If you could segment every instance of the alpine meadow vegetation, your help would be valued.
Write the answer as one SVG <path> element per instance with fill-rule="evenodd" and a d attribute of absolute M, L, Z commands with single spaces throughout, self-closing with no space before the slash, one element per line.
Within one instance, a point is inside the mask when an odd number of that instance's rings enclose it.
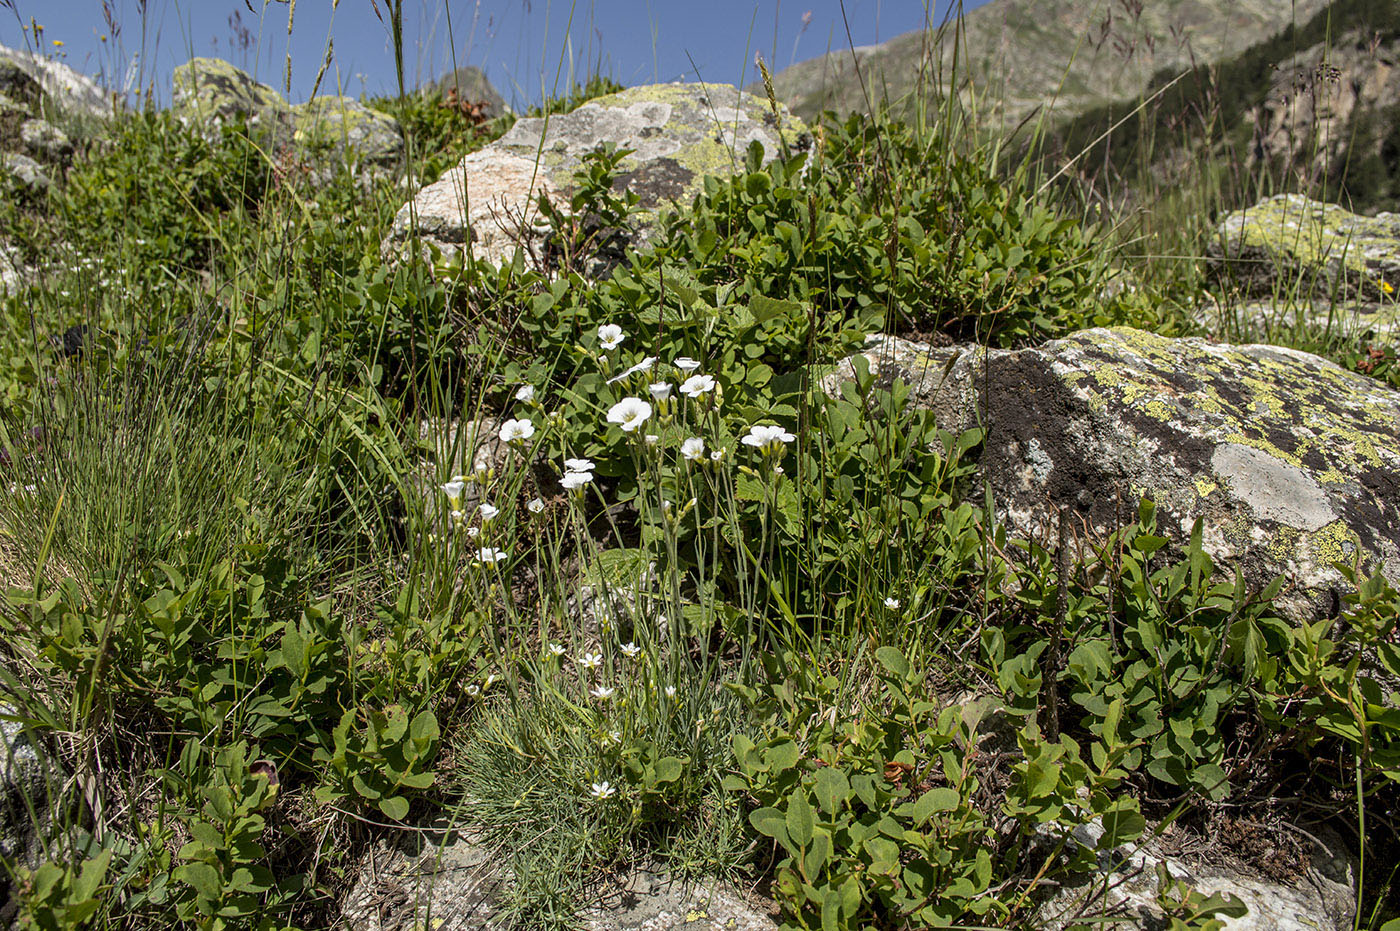
<path fill-rule="evenodd" d="M 595 259 L 634 233 L 641 207 L 616 181 L 627 150 L 603 146 L 583 161 L 571 200 L 541 203 L 550 249 L 498 265 L 413 244 L 392 260 L 380 249 L 410 186 L 345 165 L 329 180 L 272 158 L 245 121 L 210 135 L 148 105 L 122 113 L 41 200 L 0 200 L 0 230 L 27 255 L 64 258 L 0 303 L 0 717 L 35 753 L 18 818 L 39 841 L 0 848 L 9 921 L 28 929 L 311 929 L 332 927 L 368 849 L 406 833 L 471 835 L 502 868 L 502 927 L 576 928 L 610 878 L 640 865 L 684 879 L 735 882 L 773 901 L 782 929 L 1026 928 L 1055 889 L 1092 875 L 1119 846 L 1228 818 L 1267 822 L 1279 795 L 1338 825 L 1359 854 L 1357 928 L 1400 929 L 1394 855 L 1400 808 L 1399 591 L 1381 575 L 1348 566 L 1354 589 L 1330 620 L 1298 625 L 1273 607 L 1278 585 L 1256 590 L 1216 569 L 1197 535 L 1161 527 L 1147 498 L 1109 539 L 1039 539 L 1001 521 L 975 467 L 984 431 L 946 432 L 900 380 L 878 379 L 859 358 L 845 380 L 823 380 L 875 334 L 914 335 L 996 347 L 1026 347 L 1091 326 L 1126 324 L 1175 335 L 1206 332 L 1188 310 L 1203 273 L 1178 250 L 1209 227 L 1208 215 L 1125 220 L 1093 209 L 1036 154 L 986 139 L 952 100 L 907 124 L 883 112 L 823 118 L 805 151 L 736 153 L 741 166 L 663 213 L 647 243 L 594 276 Z M 410 91 L 366 102 L 401 122 L 416 183 L 427 183 L 510 128 L 429 94 Z M 1217 930 L 1240 904 L 1164 883 L 1159 905 L 1172 929 Z M 1271 332 L 1399 387 L 1392 348 L 1377 361 L 1354 335 Z M 1143 189 L 1140 202 L 1176 211 L 1192 194 L 1234 207 L 1205 164 L 1194 192 Z M 538 106 L 538 115 L 564 112 L 621 87 L 599 73 Z M 1097 927 L 1109 913 L 1091 904 L 1067 926 Z M 1180 561 L 1159 555 L 1170 534 L 1183 536 Z"/>

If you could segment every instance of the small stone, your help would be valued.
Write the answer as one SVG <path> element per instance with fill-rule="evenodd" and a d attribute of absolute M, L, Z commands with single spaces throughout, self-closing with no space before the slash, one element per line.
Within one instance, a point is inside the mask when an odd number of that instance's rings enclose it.
<path fill-rule="evenodd" d="M 23 190 L 31 194 L 41 194 L 49 188 L 52 182 L 40 164 L 27 156 L 16 153 L 6 153 L 0 156 L 0 168 Z"/>
<path fill-rule="evenodd" d="M 66 134 L 45 120 L 39 119 L 32 119 L 23 123 L 20 129 L 20 139 L 33 156 L 49 162 L 58 163 L 66 161 L 73 153 L 73 144 Z"/>

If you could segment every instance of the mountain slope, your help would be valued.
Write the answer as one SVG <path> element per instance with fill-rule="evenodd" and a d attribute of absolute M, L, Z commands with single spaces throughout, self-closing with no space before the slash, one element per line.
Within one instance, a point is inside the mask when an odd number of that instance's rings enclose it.
<path fill-rule="evenodd" d="M 808 119 L 829 108 L 842 113 L 868 110 L 867 98 L 857 68 L 871 99 L 906 108 L 912 99 L 928 99 L 938 74 L 946 85 L 957 46 L 959 85 L 980 99 L 979 111 L 986 125 L 1012 127 L 1039 106 L 1053 103 L 1056 113 L 1073 114 L 1117 100 L 1138 97 L 1155 73 L 1228 58 L 1277 33 L 1291 23 L 1305 21 L 1327 6 L 1327 0 L 997 0 L 964 15 L 956 44 L 952 24 L 940 34 L 933 30 L 910 32 L 877 46 L 838 50 L 783 70 L 774 78 L 775 93 L 797 113 Z"/>

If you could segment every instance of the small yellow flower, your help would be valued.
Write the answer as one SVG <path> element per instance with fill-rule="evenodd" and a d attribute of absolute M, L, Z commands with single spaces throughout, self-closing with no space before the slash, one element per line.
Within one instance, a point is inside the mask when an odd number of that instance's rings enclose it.
<path fill-rule="evenodd" d="M 1382 291 L 1387 294 L 1394 293 L 1395 289 L 1393 285 L 1385 281 L 1380 281 L 1379 285 Z"/>

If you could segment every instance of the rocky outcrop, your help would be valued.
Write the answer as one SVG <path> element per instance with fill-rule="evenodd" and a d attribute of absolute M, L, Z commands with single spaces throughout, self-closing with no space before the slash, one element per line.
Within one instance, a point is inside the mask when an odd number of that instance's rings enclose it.
<path fill-rule="evenodd" d="M 1389 302 L 1400 296 L 1400 215 L 1389 213 L 1368 217 L 1354 214 L 1337 205 L 1318 202 L 1294 193 L 1273 196 L 1247 209 L 1227 214 L 1219 223 L 1217 235 L 1208 248 L 1209 267 L 1217 282 L 1248 296 L 1276 296 L 1275 292 L 1300 285 L 1309 296 Z"/>
<path fill-rule="evenodd" d="M 415 235 L 448 253 L 464 253 L 470 243 L 473 256 L 499 264 L 509 260 L 517 247 L 536 255 L 546 231 L 537 205 L 540 195 L 566 207 L 574 176 L 584 155 L 607 143 L 633 150 L 623 161 L 617 187 L 636 193 L 642 210 L 639 243 L 645 243 L 650 222 L 666 204 L 689 201 L 702 187 L 704 176 L 732 173 L 741 167 L 750 143 L 760 143 L 766 160 L 809 143 L 804 124 L 781 111 L 775 116 L 766 100 L 725 85 L 669 84 L 633 88 L 593 100 L 568 114 L 519 120 L 505 136 L 468 156 L 434 183 L 423 188 L 397 213 L 386 249 L 394 249 Z"/>
<path fill-rule="evenodd" d="M 1248 585 L 1260 589 L 1280 573 L 1288 580 L 1277 606 L 1297 620 L 1332 614 L 1350 587 L 1332 563 L 1360 559 L 1400 581 L 1400 392 L 1307 353 L 1266 345 L 1219 345 L 1199 339 L 1172 339 L 1128 328 L 1091 329 L 1028 350 L 987 350 L 976 347 L 937 348 L 888 337 L 877 338 L 862 355 L 879 380 L 910 383 L 914 401 L 935 411 L 941 427 L 956 432 L 981 424 L 986 431 L 979 463 L 1012 534 L 1045 537 L 1054 530 L 1060 509 L 1068 509 L 1097 535 L 1128 522 L 1141 496 L 1154 498 L 1163 535 L 1183 540 L 1198 517 L 1203 523 L 1203 546 L 1227 578 L 1238 567 Z M 830 391 L 852 373 L 853 358 L 824 379 Z"/>
<path fill-rule="evenodd" d="M 480 105 L 482 115 L 488 118 L 493 118 L 511 112 L 505 100 L 489 80 L 481 69 L 475 66 L 463 66 L 456 69 L 442 77 L 434 86 L 435 90 L 445 97 L 452 95 L 460 103 Z"/>
<path fill-rule="evenodd" d="M 508 927 L 496 904 L 501 887 L 510 881 L 491 852 L 470 839 L 454 835 L 441 844 L 392 847 L 381 842 L 363 860 L 355 884 L 343 902 L 337 931 L 412 931 L 429 926 L 437 931 L 494 931 Z M 689 887 L 644 870 L 635 870 L 610 889 L 600 890 L 598 903 L 581 911 L 581 927 L 589 931 L 773 931 L 777 928 L 766 912 L 736 890 L 720 885 Z"/>
<path fill-rule="evenodd" d="M 112 95 L 92 80 L 60 62 L 25 51 L 0 47 L 0 93 L 15 100 L 15 86 L 20 83 L 14 76 L 15 72 L 22 73 L 41 89 L 48 115 L 81 119 L 104 120 L 111 118 L 115 111 Z"/>
<path fill-rule="evenodd" d="M 1166 926 L 1167 919 L 1160 903 L 1162 897 L 1179 901 L 1186 895 L 1229 897 L 1245 911 L 1222 915 L 1223 931 L 1347 931 L 1353 927 L 1356 908 L 1356 865 L 1338 836 L 1324 829 L 1319 834 L 1300 832 L 1310 849 L 1301 859 L 1304 864 L 1290 882 L 1268 877 L 1242 866 L 1193 864 L 1128 843 L 1112 850 L 1099 850 L 1102 827 L 1092 823 L 1077 827 L 1068 841 L 1097 854 L 1098 870 L 1063 888 L 1041 907 L 1035 927 L 1058 931 L 1087 924 L 1110 931 L 1148 931 Z"/>
<path fill-rule="evenodd" d="M 349 97 L 319 96 L 299 105 L 290 105 L 281 94 L 225 61 L 198 57 L 174 70 L 172 112 L 185 122 L 216 134 L 221 126 L 242 119 L 253 133 L 263 136 L 279 155 L 307 161 L 317 176 L 324 176 L 346 162 L 376 173 L 398 170 L 404 160 L 404 145 L 398 121 Z"/>

